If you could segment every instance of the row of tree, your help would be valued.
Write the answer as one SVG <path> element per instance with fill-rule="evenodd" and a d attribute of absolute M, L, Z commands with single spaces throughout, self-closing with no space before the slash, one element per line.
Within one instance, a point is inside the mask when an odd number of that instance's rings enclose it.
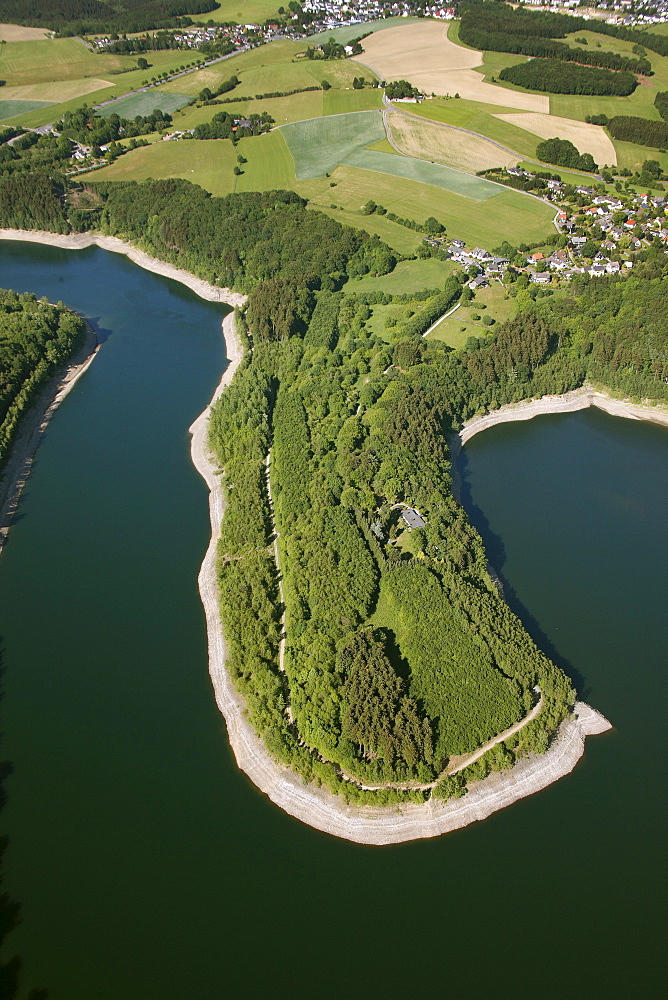
<path fill-rule="evenodd" d="M 632 142 L 642 145 L 662 149 L 668 148 L 668 123 L 655 121 L 633 116 L 617 116 L 610 119 L 607 124 L 607 128 L 613 139 Z"/>
<path fill-rule="evenodd" d="M 21 419 L 39 391 L 62 363 L 66 361 L 82 341 L 85 333 L 85 321 L 66 309 L 63 304 L 53 305 L 28 293 L 18 294 L 10 290 L 0 289 L 0 468 L 6 461 Z"/>
<path fill-rule="evenodd" d="M 0 21 L 53 29 L 60 35 L 99 34 L 118 32 L 133 33 L 142 31 L 172 27 L 186 27 L 194 23 L 191 16 L 206 13 L 216 9 L 221 5 L 215 0 L 115 0 L 111 3 L 100 0 L 0 0 Z"/>
<path fill-rule="evenodd" d="M 593 68 L 567 63 L 552 59 L 532 59 L 531 61 L 504 68 L 499 72 L 499 79 L 530 90 L 562 94 L 629 96 L 636 88 L 639 82 L 631 72 L 616 72 L 606 69 Z"/>
<path fill-rule="evenodd" d="M 561 61 L 636 73 L 647 74 L 651 72 L 651 64 L 647 58 L 639 58 L 601 50 L 576 48 L 539 34 L 529 33 L 525 29 L 534 27 L 533 18 L 524 16 L 523 11 L 518 18 L 506 5 L 494 4 L 491 11 L 491 5 L 483 5 L 483 10 L 475 7 L 463 13 L 459 30 L 459 37 L 465 44 L 478 49 L 521 54 L 532 57 L 556 59 Z"/>

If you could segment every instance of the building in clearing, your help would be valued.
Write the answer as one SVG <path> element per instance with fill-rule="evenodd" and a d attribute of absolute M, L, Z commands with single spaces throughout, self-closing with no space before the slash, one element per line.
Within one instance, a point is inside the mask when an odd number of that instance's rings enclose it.
<path fill-rule="evenodd" d="M 426 522 L 417 511 L 411 508 L 406 508 L 402 510 L 401 515 L 409 529 L 416 528 L 421 528 L 425 526 Z"/>

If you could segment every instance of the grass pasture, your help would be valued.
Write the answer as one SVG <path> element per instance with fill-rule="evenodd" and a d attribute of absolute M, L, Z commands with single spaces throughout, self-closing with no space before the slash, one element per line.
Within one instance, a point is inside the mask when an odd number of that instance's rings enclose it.
<path fill-rule="evenodd" d="M 254 24 L 261 23 L 277 15 L 278 8 L 281 4 L 280 0 L 220 0 L 220 6 L 215 10 L 201 14 L 191 15 L 195 22 L 206 23 L 211 20 L 217 23 L 235 22 L 239 24 Z"/>
<path fill-rule="evenodd" d="M 192 100 L 190 96 L 154 89 L 133 95 L 115 101 L 99 110 L 100 116 L 107 117 L 114 113 L 125 119 L 133 119 L 137 116 L 146 116 L 157 109 L 170 114 L 179 110 Z"/>
<path fill-rule="evenodd" d="M 506 290 L 499 282 L 493 281 L 489 287 L 477 290 L 471 303 L 458 309 L 450 316 L 444 319 L 432 330 L 427 339 L 438 339 L 455 349 L 462 348 L 470 336 L 481 337 L 495 331 L 498 325 L 515 315 L 517 308 L 516 299 L 508 297 Z M 495 325 L 490 327 L 483 324 L 482 319 L 487 316 L 495 320 Z M 480 316 L 478 320 L 471 319 L 475 315 Z"/>
<path fill-rule="evenodd" d="M 127 153 L 108 166 L 83 176 L 91 181 L 163 179 L 171 177 L 178 177 L 199 185 L 215 195 L 225 195 L 235 191 L 278 189 L 296 189 L 291 157 L 279 131 L 240 140 L 236 147 L 228 140 L 160 140 Z M 247 159 L 241 175 L 235 176 L 233 172 L 239 153 Z"/>
<path fill-rule="evenodd" d="M 433 160 L 441 164 L 472 173 L 492 167 L 505 166 L 514 166 L 520 157 L 516 154 L 506 153 L 482 137 L 471 135 L 466 132 L 451 129 L 424 119 L 420 120 L 409 118 L 398 112 L 389 112 L 388 121 L 393 140 L 405 154 L 425 160 Z"/>
<path fill-rule="evenodd" d="M 370 199 L 399 216 L 420 221 L 434 215 L 446 228 L 450 238 L 460 238 L 473 245 L 496 246 L 510 236 L 518 242 L 538 242 L 554 232 L 553 226 L 554 208 L 539 200 L 515 191 L 490 184 L 490 188 L 497 193 L 481 204 L 436 186 L 384 173 L 342 165 L 331 174 L 331 179 L 316 179 L 297 183 L 296 190 L 310 200 L 312 207 L 318 207 L 334 217 L 371 232 L 377 231 L 390 245 L 400 249 L 410 246 L 414 249 L 422 240 L 422 236 L 380 216 L 362 216 L 360 209 Z M 386 235 L 375 228 L 381 221 Z M 387 160 L 403 160 L 388 155 Z"/>
<path fill-rule="evenodd" d="M 43 107 L 50 106 L 47 102 L 20 100 L 0 100 L 0 120 L 4 121 L 38 109 Z"/>
<path fill-rule="evenodd" d="M 446 279 L 458 267 L 451 261 L 441 261 L 435 258 L 429 258 L 422 260 L 409 260 L 399 262 L 391 274 L 379 276 L 366 275 L 360 278 L 352 279 L 347 285 L 347 290 L 353 293 L 379 291 L 395 294 L 405 294 L 413 292 L 417 289 L 441 289 Z"/>
<path fill-rule="evenodd" d="M 321 177 L 365 147 L 385 138 L 385 131 L 381 114 L 375 110 L 353 114 L 333 116 L 309 120 L 282 127 L 282 135 L 294 159 L 296 179 L 300 180 Z"/>
<path fill-rule="evenodd" d="M 284 92 L 311 86 L 319 86 L 325 78 L 333 88 L 352 88 L 353 79 L 361 74 L 359 66 L 350 60 L 328 61 L 308 60 L 299 55 L 306 50 L 306 42 L 276 41 L 236 55 L 165 85 L 165 89 L 196 95 L 206 86 L 213 90 L 217 85 L 235 75 L 240 79 L 240 86 L 236 89 L 239 96 L 250 97 L 263 93 Z M 365 77 L 371 80 L 372 74 L 367 71 Z"/>

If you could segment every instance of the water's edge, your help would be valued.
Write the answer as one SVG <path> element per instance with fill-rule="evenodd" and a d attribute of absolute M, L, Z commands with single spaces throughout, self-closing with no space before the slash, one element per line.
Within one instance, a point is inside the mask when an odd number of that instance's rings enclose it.
<path fill-rule="evenodd" d="M 236 334 L 234 314 L 229 314 L 222 323 L 229 363 L 209 405 L 190 427 L 192 461 L 210 489 L 211 538 L 199 575 L 199 589 L 206 616 L 209 656 L 209 671 L 218 707 L 224 716 L 237 764 L 270 799 L 287 813 L 317 829 L 344 839 L 366 844 L 384 845 L 437 836 L 463 827 L 540 790 L 571 771 L 584 752 L 584 737 L 609 730 L 611 725 L 603 716 L 582 702 L 576 703 L 573 714 L 563 722 L 547 754 L 520 760 L 510 771 L 492 775 L 475 785 L 464 798 L 450 803 L 431 800 L 425 804 L 396 807 L 351 806 L 330 792 L 305 784 L 301 778 L 272 759 L 248 720 L 245 703 L 233 687 L 225 666 L 225 642 L 218 601 L 216 569 L 216 548 L 225 505 L 222 478 L 209 453 L 207 428 L 210 406 L 230 382 L 243 356 Z M 93 245 L 124 254 L 143 268 L 184 283 L 203 299 L 241 306 L 246 297 L 226 289 L 218 288 L 165 262 L 152 258 L 119 239 L 91 234 L 76 234 L 72 236 L 0 229 L 0 238 L 37 242 L 69 249 L 80 249 Z M 543 400 L 498 410 L 484 426 L 484 418 L 475 418 L 481 425 L 466 437 L 462 429 L 461 445 L 475 432 L 504 421 L 503 412 L 507 412 L 506 420 L 526 419 L 540 412 L 561 412 L 557 407 L 527 412 Z M 592 405 L 588 400 L 576 406 L 564 405 L 566 411 Z M 657 419 L 624 413 L 642 419 Z"/>

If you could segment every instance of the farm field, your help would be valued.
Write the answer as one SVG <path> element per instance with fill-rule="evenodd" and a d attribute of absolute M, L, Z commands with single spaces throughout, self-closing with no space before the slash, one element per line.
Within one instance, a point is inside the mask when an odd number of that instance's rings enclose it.
<path fill-rule="evenodd" d="M 146 116 L 157 109 L 170 114 L 181 109 L 193 99 L 189 96 L 177 94 L 156 89 L 122 98 L 100 109 L 99 113 L 102 117 L 107 117 L 114 113 L 125 119 L 133 119 L 137 116 Z"/>
<path fill-rule="evenodd" d="M 280 130 L 294 160 L 296 180 L 320 177 L 348 159 L 355 152 L 386 137 L 381 113 L 375 110 L 360 113 L 317 118 L 285 126 Z"/>
<path fill-rule="evenodd" d="M 259 136 L 241 139 L 235 148 L 229 140 L 162 140 L 134 150 L 118 159 L 110 165 L 82 176 L 95 181 L 112 180 L 132 180 L 141 181 L 151 177 L 155 179 L 178 177 L 198 184 L 215 195 L 223 195 L 236 191 L 295 188 L 291 157 L 278 131 Z M 240 176 L 235 176 L 233 172 L 239 154 L 248 159 Z"/>
<path fill-rule="evenodd" d="M 52 104 L 85 97 L 111 87 L 111 82 L 100 78 L 85 78 L 77 80 L 70 80 L 19 86 L 6 86 L 2 88 L 2 100 L 18 100 L 35 101 L 47 104 Z M 113 94 L 112 90 L 108 91 Z"/>
<path fill-rule="evenodd" d="M 371 68 L 384 80 L 406 79 L 426 93 L 434 93 L 441 96 L 459 94 L 462 98 L 507 106 L 521 110 L 549 112 L 549 99 L 543 96 L 507 90 L 486 82 L 480 72 L 474 71 L 483 63 L 483 53 L 461 46 L 450 40 L 447 27 L 443 22 L 423 19 L 420 22 L 378 32 L 363 41 L 364 53 L 351 59 Z"/>
<path fill-rule="evenodd" d="M 392 175 L 422 184 L 440 188 L 474 202 L 486 201 L 496 196 L 499 187 L 484 179 L 476 177 L 450 167 L 405 156 L 392 155 L 376 151 L 363 149 L 357 150 L 346 158 L 345 164 Z"/>
<path fill-rule="evenodd" d="M 633 171 L 640 170 L 644 161 L 651 159 L 659 162 L 664 172 L 668 170 L 668 153 L 662 151 L 658 149 L 633 143 L 614 140 L 614 144 L 617 156 L 617 162 L 620 167 L 625 167 Z"/>
<path fill-rule="evenodd" d="M 418 105 L 411 105 L 410 113 L 426 119 L 440 122 L 459 128 L 464 128 L 490 139 L 523 156 L 534 157 L 537 141 L 536 137 L 529 133 L 494 116 L 498 113 L 511 110 L 483 103 L 464 100 L 431 98 Z"/>
<path fill-rule="evenodd" d="M 137 60 L 115 55 L 99 55 L 91 52 L 79 41 L 73 38 L 52 38 L 40 40 L 8 42 L 0 47 L 0 77 L 6 80 L 7 85 L 20 85 L 82 78 L 86 75 L 100 77 L 110 70 L 134 64 Z"/>
<path fill-rule="evenodd" d="M 369 32 L 373 33 L 395 27 L 402 26 L 418 21 L 418 18 L 391 17 L 365 23 L 345 26 L 308 36 L 309 43 L 321 44 L 332 37 L 340 44 L 348 44 L 351 40 Z"/>
<path fill-rule="evenodd" d="M 281 4 L 281 0 L 219 0 L 220 4 L 219 8 L 210 12 L 191 15 L 194 22 L 205 23 L 211 20 L 217 23 L 235 22 L 239 24 L 253 24 L 260 23 L 276 15 L 278 8 Z"/>
<path fill-rule="evenodd" d="M 205 87 L 212 89 L 235 74 L 241 81 L 237 90 L 240 96 L 251 97 L 256 94 L 288 91 L 304 87 L 319 86 L 324 78 L 335 88 L 351 87 L 356 76 L 365 75 L 368 80 L 373 76 L 368 72 L 361 74 L 358 66 L 350 60 L 328 61 L 308 60 L 297 55 L 306 51 L 307 42 L 277 41 L 236 55 L 165 85 L 165 89 L 196 95 Z"/>
<path fill-rule="evenodd" d="M 2 121 L 16 117 L 31 111 L 45 107 L 50 106 L 49 102 L 32 101 L 22 100 L 3 100 L 0 100 L 0 121 Z"/>
<path fill-rule="evenodd" d="M 47 37 L 50 33 L 48 29 L 44 29 L 24 26 L 15 24 L 0 23 L 0 41 L 9 42 L 39 40 Z"/>
<path fill-rule="evenodd" d="M 391 111 L 387 118 L 393 140 L 401 151 L 408 155 L 427 160 L 434 160 L 439 163 L 472 173 L 491 167 L 500 166 L 515 166 L 520 156 L 506 153 L 483 138 L 443 127 L 443 125 L 408 117 L 397 111 Z"/>
<path fill-rule="evenodd" d="M 332 202 L 349 213 L 358 213 L 367 200 L 373 200 L 398 216 L 421 221 L 432 215 L 446 226 L 449 238 L 460 238 L 475 245 L 498 246 L 510 233 L 517 242 L 534 243 L 553 233 L 554 208 L 537 199 L 494 185 L 489 185 L 498 193 L 486 201 L 481 211 L 481 204 L 434 186 L 363 169 L 342 165 L 331 174 L 331 179 L 320 179 L 301 182 L 295 186 L 297 191 L 328 214 L 340 219 L 339 209 L 331 209 Z M 371 231 L 372 222 L 377 216 L 364 217 L 357 214 L 357 220 L 351 223 Z M 383 219 L 388 227 L 413 235 L 410 230 Z M 414 248 L 421 240 L 421 236 L 413 244 Z M 389 238 L 390 245 L 399 246 Z"/>
<path fill-rule="evenodd" d="M 462 305 L 450 316 L 444 319 L 432 330 L 427 339 L 439 339 L 455 349 L 463 347 L 470 336 L 482 337 L 495 330 L 495 326 L 514 316 L 517 310 L 517 300 L 509 297 L 500 282 L 494 281 L 489 287 L 477 290 L 470 304 Z M 495 325 L 490 327 L 485 325 L 482 320 L 488 316 L 495 320 Z M 472 320 L 475 315 L 479 316 L 479 320 Z"/>
<path fill-rule="evenodd" d="M 589 152 L 600 166 L 604 164 L 612 165 L 616 164 L 616 152 L 612 141 L 604 129 L 598 126 L 556 116 L 530 113 L 495 114 L 497 119 L 533 133 L 543 139 L 558 138 L 571 141 L 580 153 Z"/>

